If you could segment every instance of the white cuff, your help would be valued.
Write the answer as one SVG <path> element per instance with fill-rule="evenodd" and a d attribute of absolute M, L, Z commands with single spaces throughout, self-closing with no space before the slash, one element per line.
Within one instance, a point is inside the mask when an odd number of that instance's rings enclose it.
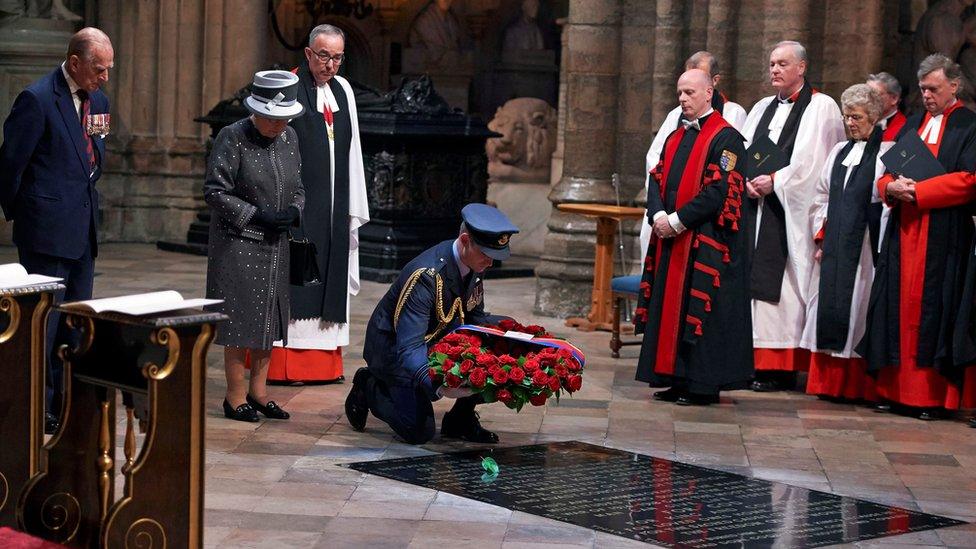
<path fill-rule="evenodd" d="M 683 232 L 686 228 L 682 223 L 679 218 L 677 212 L 673 212 L 667 215 L 668 221 L 672 228 L 677 234 Z"/>
<path fill-rule="evenodd" d="M 653 214 L 652 218 L 652 222 L 657 221 L 660 217 L 665 216 L 668 214 L 663 210 L 661 210 Z"/>

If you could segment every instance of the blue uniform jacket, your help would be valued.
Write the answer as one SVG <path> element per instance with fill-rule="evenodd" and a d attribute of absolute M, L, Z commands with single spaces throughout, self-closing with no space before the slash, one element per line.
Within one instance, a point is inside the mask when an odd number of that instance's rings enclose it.
<path fill-rule="evenodd" d="M 60 67 L 33 83 L 18 95 L 3 127 L 4 140 L 0 150 L 0 202 L 6 219 L 14 221 L 13 240 L 18 246 L 33 252 L 75 260 L 83 255 L 91 238 L 92 256 L 97 254 L 95 236 L 98 195 L 94 185 L 100 176 L 105 149 L 103 139 L 93 135 L 96 163 L 93 173 L 90 168 L 84 134 L 68 85 Z M 90 93 L 89 113 L 94 114 L 109 113 L 109 101 L 103 92 Z"/>
<path fill-rule="evenodd" d="M 432 401 L 437 397 L 427 373 L 427 350 L 441 337 L 463 323 L 472 324 L 491 324 L 496 318 L 484 312 L 482 273 L 473 273 L 466 288 L 462 288 L 462 279 L 454 259 L 452 248 L 453 240 L 447 240 L 423 252 L 406 265 L 374 310 L 367 327 L 363 354 L 370 372 L 390 382 L 423 387 Z"/>

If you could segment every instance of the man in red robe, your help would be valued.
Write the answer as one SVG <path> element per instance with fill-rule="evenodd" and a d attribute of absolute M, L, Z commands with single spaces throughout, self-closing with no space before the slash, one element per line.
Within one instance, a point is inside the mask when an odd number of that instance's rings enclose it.
<path fill-rule="evenodd" d="M 654 398 L 684 405 L 704 405 L 718 402 L 719 391 L 746 387 L 753 373 L 748 277 L 748 238 L 740 217 L 744 180 L 739 170 L 746 157 L 742 135 L 712 109 L 712 83 L 707 73 L 697 68 L 685 72 L 678 81 L 678 93 L 682 111 L 682 125 L 667 138 L 662 159 L 649 177 L 648 212 L 653 231 L 645 261 L 635 321 L 638 333 L 644 333 L 636 378 L 656 386 L 671 386 L 654 394 Z"/>
<path fill-rule="evenodd" d="M 894 141 L 895 137 L 899 134 L 907 119 L 905 115 L 898 109 L 901 98 L 902 89 L 898 80 L 888 72 L 880 72 L 875 74 L 869 74 L 865 82 L 881 96 L 883 104 L 883 115 L 878 124 L 883 130 L 882 141 Z"/>
<path fill-rule="evenodd" d="M 960 405 L 965 365 L 961 364 L 955 347 L 966 325 L 957 322 L 964 293 L 965 275 L 972 252 L 973 222 L 969 206 L 976 196 L 976 114 L 963 107 L 956 94 L 961 88 L 962 74 L 958 65 L 942 54 L 933 54 L 923 60 L 918 71 L 919 85 L 925 110 L 908 119 L 902 132 L 915 131 L 943 166 L 946 174 L 920 181 L 888 173 L 878 180 L 879 195 L 893 209 L 883 239 L 872 290 L 865 336 L 857 351 L 867 359 L 869 371 L 877 374 L 877 391 L 879 398 L 909 409 L 923 419 L 937 419 L 944 409 L 956 409 Z"/>

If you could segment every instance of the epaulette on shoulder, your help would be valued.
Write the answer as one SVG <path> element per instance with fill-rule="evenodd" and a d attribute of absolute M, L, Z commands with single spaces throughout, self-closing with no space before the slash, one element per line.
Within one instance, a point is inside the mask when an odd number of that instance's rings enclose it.
<path fill-rule="evenodd" d="M 395 331 L 402 310 L 418 282 L 420 281 L 421 277 L 426 276 L 436 283 L 440 276 L 437 270 L 433 267 L 422 267 L 413 271 L 404 284 L 401 290 L 394 313 L 394 329 Z"/>

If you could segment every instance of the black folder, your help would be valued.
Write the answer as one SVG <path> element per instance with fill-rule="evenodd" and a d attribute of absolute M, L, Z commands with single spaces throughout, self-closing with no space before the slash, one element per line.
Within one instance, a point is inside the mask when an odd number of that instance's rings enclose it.
<path fill-rule="evenodd" d="M 769 175 L 789 165 L 790 161 L 784 151 L 766 136 L 762 136 L 755 139 L 751 144 L 747 151 L 747 160 L 745 174 L 749 180 L 761 175 Z"/>
<path fill-rule="evenodd" d="M 889 172 L 907 177 L 916 181 L 921 181 L 946 173 L 944 167 L 931 152 L 915 131 L 907 131 L 895 144 L 892 148 L 880 157 Z"/>

